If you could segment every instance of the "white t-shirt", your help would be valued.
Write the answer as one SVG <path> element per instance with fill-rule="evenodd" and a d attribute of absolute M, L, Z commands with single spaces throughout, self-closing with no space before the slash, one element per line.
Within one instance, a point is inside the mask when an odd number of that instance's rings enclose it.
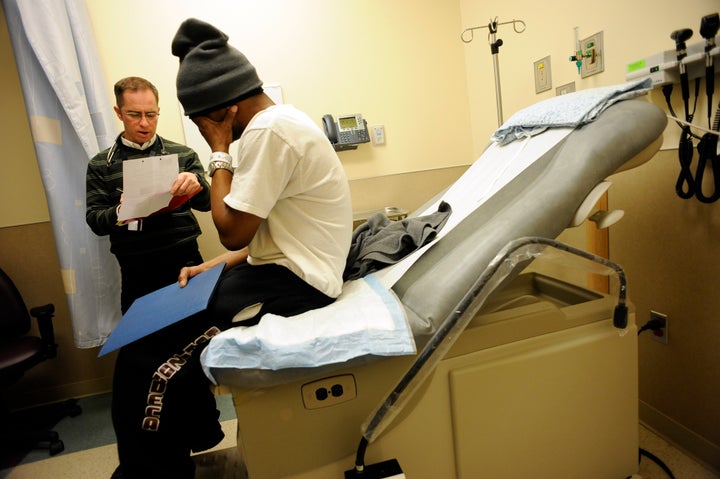
<path fill-rule="evenodd" d="M 331 297 L 338 297 L 342 288 L 342 276 L 351 240 L 352 230 L 352 210 L 348 182 L 343 168 L 327 137 L 307 115 L 290 105 L 275 105 L 260 112 L 252 119 L 239 140 L 237 157 L 238 165 L 234 173 L 230 193 L 223 199 L 229 207 L 264 218 L 255 236 L 249 245 L 249 263 L 255 265 L 272 263 L 285 266 L 314 287 Z"/>

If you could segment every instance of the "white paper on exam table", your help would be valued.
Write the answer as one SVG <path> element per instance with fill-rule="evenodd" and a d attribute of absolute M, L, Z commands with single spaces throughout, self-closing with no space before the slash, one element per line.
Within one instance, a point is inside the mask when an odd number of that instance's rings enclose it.
<path fill-rule="evenodd" d="M 399 262 L 374 273 L 380 282 L 388 288 L 392 287 L 413 264 L 437 241 L 448 233 L 467 216 L 524 170 L 572 132 L 575 128 L 554 128 L 531 138 L 513 142 L 503 146 L 498 143 L 492 143 L 461 177 L 445 193 L 442 198 L 427 208 L 421 215 L 425 215 L 437 210 L 440 200 L 451 204 L 452 212 L 447 222 L 433 241 L 404 258 Z"/>
<path fill-rule="evenodd" d="M 144 218 L 169 206 L 173 198 L 169 191 L 179 172 L 178 154 L 171 154 L 123 161 L 123 202 L 118 214 L 118 220 L 123 221 L 131 219 Z"/>

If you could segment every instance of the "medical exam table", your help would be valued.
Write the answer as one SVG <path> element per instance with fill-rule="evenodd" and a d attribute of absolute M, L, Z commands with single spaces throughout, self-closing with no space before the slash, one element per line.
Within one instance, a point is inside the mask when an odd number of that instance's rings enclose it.
<path fill-rule="evenodd" d="M 618 297 L 555 278 L 523 263 L 508 274 L 474 317 L 385 430 L 366 447 L 366 464 L 397 458 L 408 479 L 465 478 L 625 478 L 638 470 L 637 341 L 632 308 L 625 329 L 613 326 L 613 311 Z M 506 244 L 523 237 L 555 238 L 569 226 L 593 209 L 585 200 L 607 177 L 646 162 L 659 148 L 667 118 L 659 108 L 641 99 L 613 103 L 592 122 L 571 131 L 500 188 L 425 251 L 391 286 L 404 310 L 419 352 L 430 340 Z M 231 389 L 238 419 L 238 447 L 251 479 L 286 478 L 341 478 L 353 465 L 362 427 L 412 365 L 416 355 L 390 357 L 363 357 L 315 368 L 261 369 L 207 368 L 218 383 Z M 534 139 L 518 148 L 519 156 L 530 150 Z M 419 213 L 445 194 L 441 194 L 411 216 Z"/>

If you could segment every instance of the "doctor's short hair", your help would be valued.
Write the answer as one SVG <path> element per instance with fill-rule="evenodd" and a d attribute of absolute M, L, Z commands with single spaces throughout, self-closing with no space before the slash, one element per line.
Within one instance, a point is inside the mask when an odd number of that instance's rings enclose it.
<path fill-rule="evenodd" d="M 130 76 L 132 77 L 126 77 L 116 82 L 114 86 L 114 92 L 117 106 L 122 108 L 123 94 L 126 91 L 131 91 L 150 90 L 154 95 L 157 103 L 159 104 L 159 94 L 157 88 L 149 81 L 140 77 Z"/>

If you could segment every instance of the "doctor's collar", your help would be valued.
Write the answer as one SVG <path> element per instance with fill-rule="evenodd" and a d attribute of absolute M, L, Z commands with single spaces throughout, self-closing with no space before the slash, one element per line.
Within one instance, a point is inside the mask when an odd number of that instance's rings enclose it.
<path fill-rule="evenodd" d="M 157 133 L 148 141 L 141 145 L 134 142 L 126 138 L 121 134 L 119 138 L 124 145 L 134 149 L 141 150 L 145 150 L 151 147 L 154 143 L 157 138 Z"/>
<path fill-rule="evenodd" d="M 109 168 L 114 162 L 118 146 L 121 144 L 130 148 L 143 151 L 153 147 L 156 143 L 160 148 L 160 155 L 163 155 L 167 153 L 164 147 L 164 143 L 161 137 L 156 134 L 148 141 L 141 145 L 131 141 L 123 137 L 124 132 L 119 134 L 108 152 L 106 161 Z"/>

